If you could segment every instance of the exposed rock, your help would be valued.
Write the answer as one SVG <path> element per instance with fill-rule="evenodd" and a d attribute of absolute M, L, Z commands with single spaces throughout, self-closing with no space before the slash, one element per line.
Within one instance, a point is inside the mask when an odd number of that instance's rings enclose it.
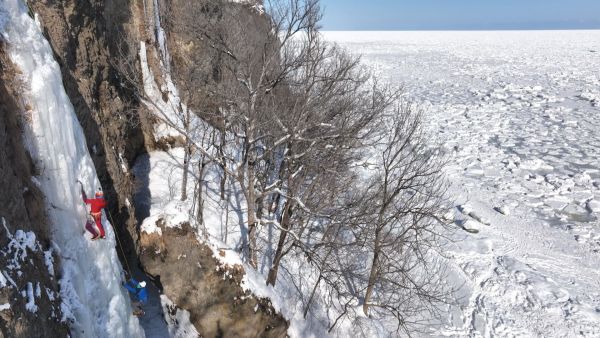
<path fill-rule="evenodd" d="M 215 116 L 218 108 L 227 105 L 226 93 L 231 96 L 238 90 L 240 95 L 244 95 L 244 90 L 239 85 L 239 80 L 231 69 L 238 67 L 233 59 L 237 55 L 250 55 L 255 58 L 255 64 L 259 65 L 271 28 L 268 16 L 257 11 L 251 1 L 245 2 L 199 0 L 192 6 L 185 0 L 166 1 L 163 7 L 164 24 L 167 28 L 167 44 L 169 48 L 171 72 L 184 102 L 195 112 L 211 122 L 216 123 Z M 257 66 L 247 71 L 259 72 L 261 67 Z M 224 41 L 228 46 L 219 45 Z"/>
<path fill-rule="evenodd" d="M 257 336 L 276 337 L 285 336 L 288 324 L 280 315 L 276 314 L 266 300 L 257 299 L 241 289 L 239 282 L 243 275 L 241 271 L 232 274 L 232 279 L 222 280 L 225 272 L 216 270 L 218 263 L 208 247 L 198 242 L 190 229 L 165 229 L 163 237 L 155 238 L 147 234 L 139 234 L 133 205 L 133 178 L 128 169 L 139 155 L 149 149 L 173 147 L 179 140 L 169 140 L 164 144 L 154 144 L 152 119 L 134 94 L 135 88 L 129 86 L 119 62 L 127 62 L 137 67 L 139 41 L 156 42 L 147 28 L 142 2 L 123 0 L 84 0 L 67 2 L 34 0 L 29 2 L 34 11 L 39 14 L 44 32 L 50 42 L 62 72 L 64 87 L 74 107 L 85 134 L 88 147 L 109 203 L 109 210 L 117 233 L 126 252 L 130 267 L 139 261 L 148 274 L 157 276 L 156 282 L 176 305 L 190 312 L 192 322 L 203 336 Z M 189 100 L 203 107 L 218 107 L 210 100 L 202 101 L 208 92 L 213 93 L 223 89 L 215 83 L 227 84 L 218 76 L 222 65 L 220 53 L 207 53 L 201 48 L 188 50 L 179 44 L 171 47 L 179 61 L 172 64 L 174 73 L 182 76 L 195 64 L 180 62 L 187 52 L 200 53 L 194 58 L 208 64 L 201 71 L 207 70 L 216 81 L 209 81 Z M 242 13 L 246 20 L 261 22 L 257 29 L 265 31 L 269 28 L 265 17 L 253 16 L 250 6 L 236 4 L 234 13 Z M 155 49 L 149 49 L 149 63 L 157 75 L 159 68 Z M 195 83 L 179 81 L 178 85 L 189 88 Z M 184 9 L 189 7 L 189 2 L 177 2 Z M 170 15 L 170 23 L 178 22 L 178 17 Z M 183 253 L 187 259 L 177 259 Z M 162 254 L 155 253 L 160 247 Z M 145 1 L 150 7 L 153 2 Z"/>
<path fill-rule="evenodd" d="M 163 288 L 163 293 L 180 307 L 191 312 L 190 319 L 201 335 L 207 337 L 285 337 L 288 324 L 282 316 L 276 313 L 268 300 L 256 298 L 239 286 L 245 273 L 242 266 L 231 267 L 223 265 L 214 257 L 211 248 L 197 240 L 195 233 L 187 223 L 177 227 L 166 227 L 160 219 L 157 224 L 163 234 L 141 232 L 140 239 L 142 247 L 140 258 L 146 270 L 151 275 L 156 276 Z"/>
<path fill-rule="evenodd" d="M 27 108 L 16 94 L 21 90 L 14 80 L 15 70 L 6 57 L 3 46 L 0 44 L 0 186 L 2 190 L 0 197 L 0 281 L 0 337 L 66 337 L 69 331 L 66 323 L 61 322 L 62 315 L 60 306 L 59 287 L 57 282 L 58 260 L 51 250 L 48 232 L 48 223 L 43 194 L 33 182 L 32 177 L 35 173 L 35 167 L 23 144 L 21 123 L 27 123 Z M 52 258 L 53 264 L 47 267 L 45 254 Z M 38 287 L 41 292 L 37 294 Z"/>
<path fill-rule="evenodd" d="M 40 17 L 44 32 L 52 46 L 63 76 L 63 84 L 85 133 L 88 148 L 109 204 L 110 217 L 115 221 L 114 226 L 131 260 L 135 259 L 135 243 L 137 234 L 133 208 L 130 203 L 132 191 L 132 178 L 127 169 L 134 161 L 138 154 L 145 152 L 145 141 L 148 122 L 135 96 L 115 66 L 121 60 L 130 60 L 134 65 L 137 55 L 137 49 L 133 49 L 139 39 L 137 33 L 138 20 L 135 15 L 137 2 L 122 0 L 99 1 L 95 0 L 82 0 L 69 2 L 51 1 L 30 1 L 30 5 Z"/>

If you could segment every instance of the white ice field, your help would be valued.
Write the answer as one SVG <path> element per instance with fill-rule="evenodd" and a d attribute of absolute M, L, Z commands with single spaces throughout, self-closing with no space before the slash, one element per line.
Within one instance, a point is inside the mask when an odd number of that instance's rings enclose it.
<path fill-rule="evenodd" d="M 495 336 L 551 337 L 600 336 L 600 31 L 513 31 L 509 32 L 326 32 L 325 37 L 362 56 L 364 60 L 379 76 L 395 85 L 405 85 L 406 97 L 422 105 L 431 131 L 451 156 L 447 175 L 452 184 L 449 193 L 456 207 L 450 215 L 457 227 L 480 230 L 474 234 L 458 230 L 455 243 L 447 245 L 451 275 L 457 285 L 462 283 L 460 307 L 448 310 L 447 326 L 433 335 L 488 337 Z"/>

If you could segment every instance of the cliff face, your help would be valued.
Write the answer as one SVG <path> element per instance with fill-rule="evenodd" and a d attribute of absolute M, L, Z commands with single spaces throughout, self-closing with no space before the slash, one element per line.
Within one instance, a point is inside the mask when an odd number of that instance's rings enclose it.
<path fill-rule="evenodd" d="M 124 248 L 130 267 L 138 264 L 177 306 L 190 312 L 190 319 L 202 336 L 232 335 L 236 336 L 285 336 L 288 323 L 265 301 L 250 296 L 238 286 L 243 274 L 241 267 L 228 272 L 225 265 L 216 270 L 220 264 L 212 255 L 211 249 L 197 240 L 192 228 L 164 229 L 162 238 L 140 233 L 133 198 L 134 178 L 130 170 L 139 155 L 153 149 L 155 142 L 151 117 L 131 86 L 127 84 L 129 74 L 123 74 L 123 62 L 139 72 L 138 51 L 140 40 L 157 47 L 150 53 L 149 62 L 155 74 L 159 74 L 157 42 L 147 28 L 153 24 L 147 17 L 153 1 L 144 2 L 123 0 L 88 0 L 64 2 L 30 0 L 30 6 L 39 16 L 44 32 L 52 46 L 62 72 L 64 87 L 72 102 L 86 136 L 88 147 L 109 203 L 109 215 Z M 163 13 L 175 32 L 168 39 L 170 52 L 174 55 L 171 70 L 192 105 L 206 107 L 205 93 L 211 94 L 226 89 L 228 83 L 222 76 L 224 64 L 221 52 L 211 51 L 199 43 L 188 49 L 192 36 L 181 26 L 172 26 L 181 20 L 190 3 L 179 1 L 164 7 Z M 257 37 L 268 27 L 266 19 L 257 15 L 247 6 L 236 6 L 227 16 L 242 15 L 256 31 Z M 194 69 L 194 63 L 188 60 L 200 60 L 198 78 L 185 77 Z M 210 23 L 211 13 L 208 17 L 195 18 Z M 223 280 L 223 276 L 227 273 L 235 278 Z M 164 248 L 158 256 L 155 252 L 156 247 Z M 179 12 L 172 9 L 179 4 Z"/>
<path fill-rule="evenodd" d="M 17 94 L 20 88 L 15 80 L 15 71 L 5 55 L 4 47 L 0 44 L 0 186 L 2 190 L 0 197 L 0 274 L 0 337 L 66 337 L 69 331 L 66 323 L 62 322 L 61 302 L 57 280 L 58 268 L 57 258 L 50 246 L 49 227 L 43 195 L 32 179 L 36 169 L 24 146 L 23 141 L 21 123 L 27 123 L 27 108 L 19 104 L 21 101 Z"/>
<path fill-rule="evenodd" d="M 230 96 L 240 89 L 239 80 L 234 72 L 259 71 L 262 52 L 271 28 L 268 16 L 263 13 L 249 1 L 242 3 L 222 1 L 199 0 L 195 6 L 189 6 L 185 0 L 176 0 L 166 3 L 163 10 L 164 22 L 168 32 L 166 41 L 169 49 L 171 72 L 184 102 L 195 112 L 209 120 L 219 107 L 223 107 Z M 253 64 L 256 69 L 239 69 L 242 62 L 238 57 L 246 58 L 251 55 L 256 59 L 251 61 L 243 60 L 248 64 Z M 240 95 L 247 94 L 242 91 Z"/>
<path fill-rule="evenodd" d="M 197 229 L 193 229 L 186 223 L 174 226 L 166 226 L 164 221 L 159 219 L 156 224 L 162 234 L 141 232 L 140 237 L 140 260 L 146 272 L 154 276 L 158 276 L 165 295 L 180 307 L 190 312 L 190 320 L 203 336 L 256 337 L 285 337 L 289 323 L 273 309 L 268 299 L 259 299 L 242 289 L 240 285 L 245 273 L 242 266 L 231 267 L 220 263 L 209 246 L 196 238 Z M 179 92 L 181 100 L 198 115 L 213 124 L 220 124 L 218 109 L 223 106 L 224 93 L 238 90 L 239 81 L 231 71 L 233 64 L 230 54 L 220 42 L 211 40 L 213 36 L 230 37 L 238 43 L 232 49 L 255 49 L 259 51 L 263 46 L 265 38 L 270 32 L 269 18 L 260 13 L 251 5 L 220 1 L 200 0 L 191 5 L 186 1 L 159 1 L 161 22 L 166 31 L 165 41 L 166 51 L 152 53 L 154 57 L 168 55 L 164 63 Z M 156 65 L 152 71 L 160 72 Z"/>
<path fill-rule="evenodd" d="M 114 222 L 115 229 L 125 248 L 131 261 L 136 259 L 134 250 L 137 234 L 133 207 L 130 202 L 132 191 L 132 177 L 127 170 L 138 154 L 145 152 L 144 137 L 145 115 L 139 111 L 140 106 L 132 92 L 123 85 L 124 81 L 114 65 L 121 59 L 135 60 L 137 50 L 129 49 L 131 40 L 135 40 L 136 24 L 134 17 L 135 7 L 130 1 L 124 0 L 103 1 L 85 0 L 68 2 L 56 1 L 30 1 L 31 7 L 40 17 L 44 32 L 52 46 L 57 60 L 61 67 L 64 87 L 71 100 L 84 131 L 89 149 L 109 204 L 110 215 Z"/>

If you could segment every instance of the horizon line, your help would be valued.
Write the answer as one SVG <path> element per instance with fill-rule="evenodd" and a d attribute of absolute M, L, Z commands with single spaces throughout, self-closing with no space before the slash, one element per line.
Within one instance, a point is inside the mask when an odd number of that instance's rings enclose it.
<path fill-rule="evenodd" d="M 493 29 L 495 28 L 485 29 L 391 29 L 387 30 L 375 29 L 364 29 L 360 30 L 352 29 L 321 29 L 321 32 L 417 32 L 419 31 L 436 32 L 454 31 L 459 32 L 475 32 L 510 31 L 600 31 L 600 27 L 595 28 L 501 28 Z"/>

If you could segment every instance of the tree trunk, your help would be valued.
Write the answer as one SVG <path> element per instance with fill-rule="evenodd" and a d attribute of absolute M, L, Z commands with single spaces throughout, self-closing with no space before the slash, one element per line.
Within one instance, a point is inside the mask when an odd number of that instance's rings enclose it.
<path fill-rule="evenodd" d="M 275 213 L 279 204 L 280 198 L 280 194 L 278 193 L 274 193 L 276 194 L 272 194 L 271 199 L 270 203 L 269 201 L 268 213 L 271 215 Z"/>
<path fill-rule="evenodd" d="M 319 275 L 315 284 L 311 292 L 311 294 L 308 300 L 303 314 L 303 317 L 305 320 L 307 315 L 313 300 L 314 296 L 316 293 L 316 291 L 321 281 L 323 274 L 322 276 L 322 271 L 320 271 Z"/>
<path fill-rule="evenodd" d="M 256 197 L 254 184 L 255 176 L 255 172 L 254 163 L 249 163 L 247 171 L 248 178 L 247 207 L 248 229 L 248 258 L 251 266 L 256 269 L 257 267 L 256 238 L 257 225 L 256 210 Z"/>
<path fill-rule="evenodd" d="M 186 144 L 185 148 L 184 149 L 184 155 L 183 174 L 181 186 L 181 201 L 185 201 L 187 198 L 187 186 L 188 176 L 189 166 L 190 156 L 189 151 L 190 147 Z"/>
<path fill-rule="evenodd" d="M 220 197 L 223 202 L 225 199 L 225 190 L 227 177 L 227 173 L 225 169 L 226 167 L 226 160 L 224 150 L 226 139 L 225 128 L 224 126 L 221 132 L 220 144 L 218 148 L 218 151 L 222 169 L 222 176 L 220 182 Z"/>
<path fill-rule="evenodd" d="M 185 137 L 184 156 L 183 173 L 181 191 L 181 201 L 185 201 L 187 198 L 187 183 L 188 179 L 189 163 L 191 159 L 191 155 L 192 147 L 191 142 L 189 138 L 190 128 L 190 114 L 188 109 L 185 109 L 184 124 L 185 131 L 186 135 Z M 180 105 L 180 109 L 184 109 L 181 107 Z"/>
<path fill-rule="evenodd" d="M 369 302 L 370 302 L 375 284 L 378 278 L 378 273 L 380 262 L 379 263 L 380 247 L 380 233 L 379 229 L 376 230 L 373 256 L 373 260 L 371 266 L 367 287 L 365 294 L 363 306 L 363 310 L 364 314 L 368 316 Z"/>
<path fill-rule="evenodd" d="M 283 250 L 290 226 L 290 219 L 292 214 L 293 200 L 288 199 L 285 206 L 284 211 L 283 217 L 281 223 L 281 227 L 286 230 L 281 230 L 277 247 L 272 265 L 269 271 L 266 283 L 269 285 L 275 286 L 277 278 L 279 265 L 284 255 Z"/>
<path fill-rule="evenodd" d="M 226 243 L 227 243 L 228 236 L 228 232 L 229 214 L 229 203 L 225 203 L 225 217 L 224 230 L 222 226 L 221 231 L 221 237 L 223 242 Z"/>
<path fill-rule="evenodd" d="M 281 196 L 281 194 L 277 193 L 272 195 L 271 200 L 269 204 L 268 210 L 269 214 L 274 214 L 277 210 L 278 209 Z M 278 175 L 276 179 L 281 179 L 284 173 L 284 169 L 286 168 L 287 163 L 288 162 L 284 159 L 281 164 L 278 171 Z M 291 149 L 291 146 L 288 142 L 288 148 Z"/>
<path fill-rule="evenodd" d="M 204 205 L 203 194 L 203 180 L 204 172 L 206 165 L 203 158 L 199 163 L 198 183 L 197 204 L 196 220 L 198 224 L 202 227 L 204 237 L 207 238 L 208 236 L 204 222 L 204 217 L 203 209 Z"/>

